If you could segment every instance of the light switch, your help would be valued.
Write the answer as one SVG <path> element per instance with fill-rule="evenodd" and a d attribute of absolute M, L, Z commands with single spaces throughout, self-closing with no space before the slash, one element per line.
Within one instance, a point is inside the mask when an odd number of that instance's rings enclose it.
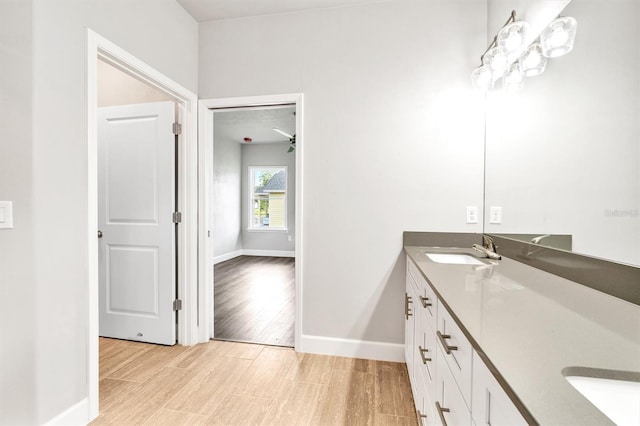
<path fill-rule="evenodd" d="M 498 206 L 491 206 L 490 211 L 490 224 L 501 224 L 502 222 L 502 207 Z"/>
<path fill-rule="evenodd" d="M 0 229 L 9 229 L 13 228 L 13 222 L 12 201 L 0 201 Z"/>
<path fill-rule="evenodd" d="M 469 224 L 474 224 L 478 223 L 478 207 L 476 206 L 467 206 L 466 209 L 466 223 Z"/>

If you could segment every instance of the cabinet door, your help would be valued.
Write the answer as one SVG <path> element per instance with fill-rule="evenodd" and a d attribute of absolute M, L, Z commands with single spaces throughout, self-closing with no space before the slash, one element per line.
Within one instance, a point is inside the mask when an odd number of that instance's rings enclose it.
<path fill-rule="evenodd" d="M 473 374 L 472 411 L 473 419 L 476 425 L 509 426 L 526 425 L 527 423 L 477 353 L 473 353 Z"/>
<path fill-rule="evenodd" d="M 459 426 L 471 426 L 471 414 L 448 366 L 444 359 L 444 353 L 439 347 L 436 351 L 436 366 L 437 370 L 436 385 L 436 400 L 434 403 L 434 408 L 436 424 L 440 425 Z"/>
<path fill-rule="evenodd" d="M 427 395 L 432 402 L 435 398 L 436 358 L 435 350 L 436 352 L 437 344 L 435 333 L 428 324 L 428 321 L 424 310 L 419 307 L 416 310 L 415 329 L 416 329 L 414 345 L 415 345 L 414 360 L 416 375 L 420 374 L 425 385 Z"/>

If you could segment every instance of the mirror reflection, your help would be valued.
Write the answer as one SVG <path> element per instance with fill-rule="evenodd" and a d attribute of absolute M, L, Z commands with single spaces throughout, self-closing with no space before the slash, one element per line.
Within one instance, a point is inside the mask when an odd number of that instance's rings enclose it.
<path fill-rule="evenodd" d="M 550 234 L 568 236 L 574 252 L 634 265 L 640 265 L 640 1 L 634 0 L 573 0 L 561 14 L 577 19 L 577 34 L 573 51 L 563 57 L 550 59 L 541 75 L 527 79 L 523 88 L 515 93 L 496 89 L 487 94 L 485 232 L 492 234 L 522 234 L 520 238 L 526 240 Z M 555 238 L 541 238 L 537 243 L 552 246 Z"/>

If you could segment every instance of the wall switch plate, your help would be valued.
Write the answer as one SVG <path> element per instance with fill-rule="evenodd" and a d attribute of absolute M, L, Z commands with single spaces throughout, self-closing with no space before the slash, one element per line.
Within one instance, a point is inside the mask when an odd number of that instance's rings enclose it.
<path fill-rule="evenodd" d="M 290 235 L 288 235 L 288 241 L 291 242 L 292 240 L 292 236 Z"/>
<path fill-rule="evenodd" d="M 502 207 L 498 206 L 491 206 L 490 211 L 490 224 L 501 224 L 502 222 Z"/>
<path fill-rule="evenodd" d="M 476 206 L 467 206 L 466 209 L 466 223 L 469 224 L 474 224 L 478 223 L 478 207 Z"/>
<path fill-rule="evenodd" d="M 0 229 L 9 229 L 13 228 L 13 216 L 12 201 L 0 201 Z"/>

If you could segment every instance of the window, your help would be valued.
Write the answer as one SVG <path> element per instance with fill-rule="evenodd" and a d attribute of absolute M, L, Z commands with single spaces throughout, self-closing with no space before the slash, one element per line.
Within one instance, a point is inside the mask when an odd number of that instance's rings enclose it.
<path fill-rule="evenodd" d="M 287 166 L 270 166 L 256 167 L 249 167 L 249 192 L 251 195 L 249 206 L 249 229 L 254 230 L 287 230 Z"/>

